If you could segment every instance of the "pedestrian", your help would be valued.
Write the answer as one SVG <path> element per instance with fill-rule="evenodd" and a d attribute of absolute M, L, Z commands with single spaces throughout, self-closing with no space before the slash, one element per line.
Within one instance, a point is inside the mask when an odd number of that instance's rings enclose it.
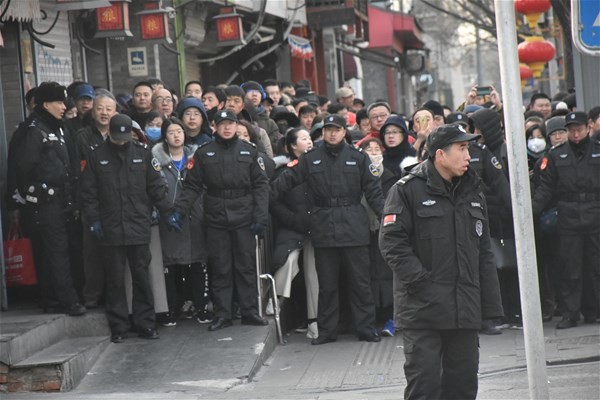
<path fill-rule="evenodd" d="M 374 137 L 381 141 L 380 134 L 380 129 L 391 114 L 391 109 L 388 103 L 383 101 L 377 101 L 370 104 L 367 108 L 367 113 L 370 125 L 370 130 L 368 134 L 363 134 L 364 138 L 360 140 L 355 144 L 359 148 L 363 140 L 368 137 Z"/>
<path fill-rule="evenodd" d="M 184 96 L 187 97 L 194 97 L 198 99 L 198 100 L 202 100 L 203 96 L 203 87 L 201 82 L 197 80 L 191 80 L 186 83 L 184 89 Z"/>
<path fill-rule="evenodd" d="M 395 305 L 403 330 L 403 342 L 406 361 L 404 367 L 407 384 L 404 394 L 404 399 L 475 399 L 477 394 L 479 348 L 478 331 L 483 317 L 489 319 L 503 316 L 496 271 L 491 251 L 486 202 L 481 190 L 479 177 L 469 167 L 468 143 L 479 136 L 468 134 L 461 126 L 442 125 L 427 137 L 428 159 L 415 167 L 391 188 L 386 201 L 380 236 L 380 246 L 382 254 L 400 283 L 395 289 Z"/>
<path fill-rule="evenodd" d="M 381 215 L 383 200 L 381 185 L 367 155 L 346 142 L 346 119 L 339 115 L 329 115 L 324 119 L 323 134 L 324 143 L 301 157 L 297 166 L 283 174 L 272 183 L 272 196 L 275 201 L 296 186 L 306 182 L 313 206 L 310 215 L 310 227 L 311 239 L 314 247 L 319 286 L 318 321 L 319 337 L 311 341 L 314 346 L 336 341 L 339 316 L 339 279 L 342 274 L 348 279 L 349 287 L 350 306 L 359 341 L 380 342 L 380 337 L 374 328 L 375 320 L 375 306 L 371 292 L 369 266 L 369 229 L 367 213 L 361 203 L 363 195 L 377 216 Z"/>
<path fill-rule="evenodd" d="M 73 162 L 74 154 L 69 151 L 70 137 L 62 130 L 62 118 L 65 111 L 66 88 L 55 82 L 41 82 L 35 93 L 35 108 L 28 119 L 29 125 L 15 137 L 16 142 L 10 144 L 15 154 L 10 159 L 14 160 L 16 167 L 16 186 L 21 199 L 26 201 L 21 207 L 22 227 L 26 236 L 31 238 L 36 270 L 41 289 L 42 303 L 45 311 L 59 311 L 74 316 L 85 315 L 86 309 L 80 302 L 74 287 L 71 271 L 71 262 L 69 254 L 69 238 L 67 228 L 68 221 L 74 209 L 73 190 L 74 177 Z"/>
<path fill-rule="evenodd" d="M 147 115 L 153 108 L 152 98 L 153 92 L 152 84 L 147 81 L 141 81 L 136 83 L 133 89 L 132 95 L 131 106 L 129 110 L 129 116 L 140 125 L 140 126 L 144 130 L 147 119 Z"/>
<path fill-rule="evenodd" d="M 385 152 L 383 154 L 383 163 L 384 167 L 395 175 L 398 179 L 402 176 L 401 163 L 407 157 L 412 157 L 416 156 L 416 150 L 408 143 L 408 129 L 403 118 L 397 115 L 393 115 L 388 118 L 380 129 L 380 135 Z"/>
<path fill-rule="evenodd" d="M 595 323 L 599 315 L 600 305 L 598 260 L 600 259 L 600 182 L 600 166 L 598 162 L 600 153 L 600 137 L 597 133 L 591 137 L 587 114 L 583 112 L 571 112 L 564 118 L 569 141 L 553 147 L 543 158 L 540 165 L 540 183 L 533 196 L 533 213 L 537 218 L 551 201 L 557 200 L 558 224 L 560 239 L 560 257 L 561 263 L 559 296 L 562 309 L 562 320 L 557 324 L 556 329 L 564 329 L 576 326 L 581 314 L 583 314 L 585 323 Z"/>
<path fill-rule="evenodd" d="M 256 237 L 263 234 L 268 220 L 268 181 L 264 169 L 264 161 L 258 154 L 254 145 L 238 138 L 236 131 L 238 120 L 233 110 L 226 109 L 218 113 L 215 118 L 216 127 L 215 140 L 200 147 L 196 152 L 193 159 L 194 167 L 188 172 L 183 192 L 176 205 L 176 213 L 172 222 L 175 226 L 179 225 L 182 215 L 187 215 L 200 195 L 204 194 L 204 211 L 207 241 L 209 241 L 208 252 L 215 318 L 207 330 L 214 331 L 232 326 L 233 312 L 232 303 L 234 289 L 241 309 L 242 325 L 268 325 L 267 321 L 260 317 L 258 311 L 256 265 Z"/>
<path fill-rule="evenodd" d="M 125 288 L 125 269 L 128 265 L 131 272 L 133 291 L 132 307 L 133 315 L 133 323 L 140 337 L 147 339 L 158 339 L 159 335 L 155 328 L 155 313 L 151 286 L 148 269 L 151 259 L 150 251 L 152 204 L 156 205 L 165 218 L 170 212 L 171 207 L 167 197 L 167 188 L 160 173 L 160 163 L 153 158 L 146 145 L 132 140 L 132 118 L 122 114 L 117 114 L 111 118 L 109 128 L 109 138 L 89 154 L 87 163 L 82 176 L 81 195 L 85 219 L 90 223 L 89 230 L 95 235 L 103 249 L 101 253 L 106 275 L 106 314 L 111 332 L 111 340 L 115 343 L 120 343 L 125 339 L 131 326 L 128 316 L 128 306 Z"/>
<path fill-rule="evenodd" d="M 318 281 L 315 264 L 314 250 L 309 237 L 311 201 L 308 195 L 306 182 L 292 189 L 281 198 L 271 203 L 270 208 L 275 228 L 274 233 L 275 240 L 272 260 L 275 270 L 274 276 L 277 294 L 287 299 L 291 298 L 295 288 L 292 285 L 292 281 L 299 272 L 303 272 L 303 285 L 299 285 L 305 292 L 305 296 L 299 294 L 300 302 L 293 298 L 295 328 L 302 327 L 296 331 L 307 330 L 307 338 L 314 339 L 318 337 L 317 316 L 318 294 Z M 309 132 L 303 128 L 293 128 L 286 134 L 285 143 L 287 154 L 275 157 L 276 168 L 274 180 L 288 169 L 293 169 L 298 165 L 298 161 L 313 145 Z"/>
<path fill-rule="evenodd" d="M 174 97 L 171 92 L 171 91 L 165 88 L 159 88 L 154 91 L 151 98 L 152 104 L 152 110 L 158 112 L 160 116 L 164 118 L 170 118 L 173 114 L 175 102 Z"/>
<path fill-rule="evenodd" d="M 188 216 L 182 225 L 182 232 L 172 232 L 163 219 L 159 221 L 160 235 L 169 313 L 160 321 L 162 326 L 172 326 L 176 325 L 177 312 L 187 299 L 191 299 L 192 315 L 200 323 L 209 323 L 212 319 L 208 310 L 209 301 L 207 255 L 204 233 L 202 198 L 198 198 L 194 204 Z M 171 118 L 164 121 L 161 130 L 163 139 L 152 148 L 152 154 L 161 166 L 161 173 L 167 182 L 169 202 L 174 206 L 177 200 L 182 193 L 186 176 L 193 167 L 193 156 L 198 146 L 185 143 L 184 124 L 176 118 Z"/>
<path fill-rule="evenodd" d="M 206 112 L 203 103 L 195 97 L 186 97 L 181 102 L 178 108 L 179 119 L 181 120 L 185 129 L 186 137 L 186 143 L 199 146 L 205 143 L 213 140 L 212 133 Z"/>

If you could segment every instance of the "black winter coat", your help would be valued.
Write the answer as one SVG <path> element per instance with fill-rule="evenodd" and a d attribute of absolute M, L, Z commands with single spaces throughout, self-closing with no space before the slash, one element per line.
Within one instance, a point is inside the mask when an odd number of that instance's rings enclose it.
<path fill-rule="evenodd" d="M 207 226 L 223 229 L 237 229 L 255 223 L 260 223 L 266 226 L 268 222 L 268 181 L 265 171 L 265 162 L 258 153 L 254 145 L 239 139 L 235 136 L 229 140 L 225 140 L 216 135 L 214 141 L 199 147 L 193 158 L 194 167 L 187 174 L 183 193 L 177 202 L 176 209 L 183 215 L 187 214 L 198 197 L 205 189 L 204 204 L 205 222 Z"/>
<path fill-rule="evenodd" d="M 302 183 L 288 191 L 281 198 L 270 203 L 270 210 L 273 217 L 273 221 L 275 229 L 274 233 L 275 243 L 272 261 L 275 268 L 282 266 L 285 262 L 290 252 L 298 248 L 302 248 L 304 243 L 308 237 L 310 225 L 310 211 L 311 207 L 306 183 Z M 285 170 L 297 167 L 298 163 L 298 159 L 292 160 L 285 156 L 277 156 L 274 160 L 276 167 L 275 174 L 273 180 L 277 179 Z"/>
<path fill-rule="evenodd" d="M 482 318 L 486 319 L 503 316 L 496 268 L 491 250 L 485 198 L 481 192 L 480 180 L 471 169 L 449 190 L 430 159 L 414 168 L 391 189 L 386 200 L 379 242 L 382 254 L 395 275 L 395 309 L 402 327 L 412 329 L 479 329 Z"/>
<path fill-rule="evenodd" d="M 306 182 L 310 199 L 313 203 L 310 215 L 310 234 L 313 246 L 318 248 L 332 247 L 368 246 L 370 241 L 368 219 L 365 208 L 361 204 L 361 199 L 364 194 L 368 203 L 379 218 L 383 205 L 383 198 L 380 180 L 370 170 L 371 162 L 366 154 L 350 145 L 343 142 L 334 147 L 325 144 L 316 147 L 302 156 L 297 166 L 287 170 L 271 185 L 273 202 L 295 187 Z"/>
<path fill-rule="evenodd" d="M 164 265 L 185 265 L 197 263 L 203 263 L 207 261 L 206 245 L 204 232 L 202 198 L 198 198 L 182 223 L 182 232 L 170 231 L 163 217 L 159 221 L 159 227 L 163 259 Z M 152 155 L 160 163 L 162 175 L 166 182 L 168 190 L 168 198 L 171 205 L 175 205 L 183 190 L 185 177 L 194 164 L 189 161 L 181 172 L 173 165 L 172 159 L 165 148 L 165 143 L 158 143 L 152 149 Z M 192 159 L 198 146 L 186 145 L 184 151 L 188 160 Z"/>
<path fill-rule="evenodd" d="M 533 199 L 533 213 L 536 218 L 553 200 L 557 201 L 558 217 L 558 226 L 561 233 L 600 233 L 600 134 L 595 134 L 592 138 L 588 137 L 578 146 L 568 142 L 553 147 L 544 157 L 540 165 L 540 184 L 535 191 Z"/>
<path fill-rule="evenodd" d="M 171 206 L 167 198 L 167 187 L 160 173 L 160 164 L 152 156 L 146 145 L 134 141 L 121 146 L 116 145 L 108 140 L 90 152 L 81 180 L 81 190 L 82 208 L 85 218 L 91 224 L 100 220 L 105 238 L 99 244 L 114 246 L 146 244 L 150 242 L 151 216 L 153 202 L 163 215 L 169 214 Z"/>

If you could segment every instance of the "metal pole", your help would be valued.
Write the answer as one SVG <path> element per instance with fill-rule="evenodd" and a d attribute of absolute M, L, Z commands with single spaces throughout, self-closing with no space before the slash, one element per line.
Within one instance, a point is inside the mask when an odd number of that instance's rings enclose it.
<path fill-rule="evenodd" d="M 511 190 L 521 303 L 529 388 L 529 399 L 549 399 L 545 358 L 544 335 L 541 315 L 534 236 L 529 178 L 524 129 L 524 119 L 521 101 L 516 100 L 522 98 L 520 81 L 515 23 L 514 2 L 503 0 L 494 0 L 495 8 L 502 89 L 502 95 L 504 101 L 504 120 L 507 143 Z"/>
<path fill-rule="evenodd" d="M 477 79 L 477 84 L 480 86 L 484 86 L 483 79 L 482 63 L 481 56 L 481 52 L 480 33 L 479 28 L 475 27 L 476 43 L 476 57 Z"/>

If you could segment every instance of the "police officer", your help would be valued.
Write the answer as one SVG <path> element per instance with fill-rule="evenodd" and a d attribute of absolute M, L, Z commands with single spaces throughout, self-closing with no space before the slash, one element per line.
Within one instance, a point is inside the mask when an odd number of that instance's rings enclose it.
<path fill-rule="evenodd" d="M 207 330 L 215 331 L 232 325 L 232 309 L 233 291 L 235 287 L 244 325 L 268 325 L 267 321 L 259 316 L 258 311 L 256 270 L 255 266 L 256 254 L 256 244 L 254 236 L 263 235 L 268 219 L 268 180 L 265 172 L 264 161 L 253 144 L 239 139 L 236 133 L 238 119 L 232 110 L 228 109 L 217 112 L 214 121 L 216 125 L 215 141 L 204 144 L 197 150 L 192 161 L 194 165 L 187 175 L 184 190 L 176 204 L 176 212 L 169 223 L 177 229 L 181 219 L 180 215 L 188 213 L 193 203 L 204 190 L 204 207 L 213 297 L 215 318 Z"/>
<path fill-rule="evenodd" d="M 475 399 L 477 394 L 478 348 L 478 333 L 482 319 L 499 317 L 503 315 L 496 271 L 491 251 L 486 202 L 480 188 L 480 179 L 469 166 L 469 143 L 479 136 L 468 134 L 462 126 L 442 125 L 429 135 L 426 142 L 430 157 L 414 168 L 391 188 L 386 201 L 380 237 L 380 248 L 399 285 L 395 289 L 395 308 L 403 328 L 404 351 L 406 360 L 404 367 L 407 384 L 404 395 L 406 399 Z"/>
<path fill-rule="evenodd" d="M 17 152 L 13 159 L 16 165 L 16 180 L 19 197 L 26 201 L 22 208 L 23 228 L 32 241 L 35 262 L 39 280 L 41 285 L 44 308 L 48 310 L 55 307 L 71 315 L 81 315 L 85 313 L 85 307 L 81 305 L 73 285 L 70 269 L 69 244 L 67 228 L 68 213 L 72 211 L 71 185 L 73 173 L 68 138 L 63 131 L 61 121 L 65 110 L 66 88 L 55 82 L 43 82 L 38 88 L 35 95 L 36 105 L 30 119 L 30 123 L 25 131 L 20 132 L 17 145 L 12 149 Z"/>
<path fill-rule="evenodd" d="M 117 114 L 111 118 L 109 126 L 109 139 L 89 153 L 81 184 L 81 194 L 84 216 L 90 225 L 88 229 L 95 235 L 103 249 L 102 254 L 106 277 L 106 314 L 112 334 L 111 340 L 115 343 L 123 342 L 130 327 L 124 277 L 127 262 L 131 271 L 133 290 L 132 308 L 134 324 L 140 337 L 148 339 L 159 339 L 158 333 L 155 329 L 155 316 L 152 291 L 149 279 L 148 269 L 151 259 L 149 245 L 151 233 L 151 222 L 152 202 L 156 205 L 164 216 L 169 215 L 170 204 L 167 198 L 167 188 L 160 173 L 160 163 L 154 159 L 145 145 L 132 140 L 132 119 L 124 114 Z"/>
<path fill-rule="evenodd" d="M 540 184 L 535 191 L 533 199 L 533 214 L 538 217 L 550 202 L 557 201 L 561 264 L 559 294 L 563 317 L 555 328 L 562 329 L 576 326 L 582 312 L 586 323 L 595 323 L 599 314 L 600 250 L 600 136 L 596 134 L 590 137 L 587 114 L 583 112 L 572 112 L 565 116 L 568 141 L 553 147 L 543 158 L 540 165 Z M 582 294 L 584 301 L 582 305 Z"/>
<path fill-rule="evenodd" d="M 360 204 L 364 193 L 369 205 L 379 218 L 383 205 L 383 196 L 377 168 L 372 165 L 368 155 L 345 142 L 346 130 L 345 117 L 338 115 L 330 115 L 324 119 L 323 134 L 324 145 L 314 148 L 300 158 L 298 164 L 284 172 L 272 185 L 273 197 L 279 198 L 294 187 L 306 181 L 313 206 L 310 218 L 310 236 L 315 249 L 316 268 L 319 282 L 318 321 L 319 337 L 312 340 L 313 346 L 336 341 L 339 312 L 338 299 L 338 284 L 340 273 L 347 275 L 350 286 L 349 293 L 351 311 L 359 340 L 377 342 L 381 339 L 374 329 L 375 317 L 375 305 L 370 287 L 369 254 L 370 235 L 368 219 L 365 208 Z"/>

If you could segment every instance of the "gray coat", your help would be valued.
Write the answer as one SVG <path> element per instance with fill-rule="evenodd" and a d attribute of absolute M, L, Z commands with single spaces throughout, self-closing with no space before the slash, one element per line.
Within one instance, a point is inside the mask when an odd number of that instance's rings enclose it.
<path fill-rule="evenodd" d="M 164 265 L 185 265 L 207 261 L 207 256 L 204 231 L 202 197 L 199 197 L 183 220 L 183 232 L 170 232 L 161 218 L 159 226 Z M 188 159 L 188 165 L 180 173 L 173 164 L 172 160 L 162 142 L 155 145 L 152 149 L 153 156 L 160 162 L 161 172 L 168 186 L 168 198 L 171 204 L 175 204 L 183 189 L 185 177 L 188 171 L 194 165 L 189 160 L 192 160 L 197 146 L 193 145 L 185 146 L 184 151 Z"/>

